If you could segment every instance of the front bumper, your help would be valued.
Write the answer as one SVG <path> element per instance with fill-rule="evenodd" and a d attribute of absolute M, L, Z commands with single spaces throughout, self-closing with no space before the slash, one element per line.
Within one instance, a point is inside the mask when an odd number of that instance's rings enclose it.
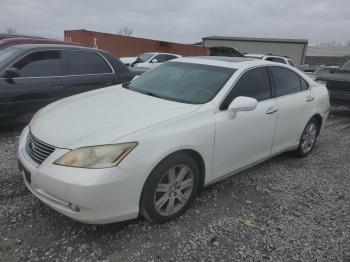
<path fill-rule="evenodd" d="M 39 166 L 30 159 L 25 149 L 26 140 L 29 130 L 27 126 L 22 133 L 19 143 L 18 156 L 19 166 L 26 185 L 31 192 L 43 202 L 55 210 L 71 218 L 85 223 L 98 224 L 102 224 L 137 218 L 139 211 L 139 202 L 142 188 L 147 176 L 143 169 L 126 170 L 119 167 L 100 169 L 89 169 L 60 166 L 52 164 L 56 159 L 69 151 L 65 149 L 57 149 Z"/>

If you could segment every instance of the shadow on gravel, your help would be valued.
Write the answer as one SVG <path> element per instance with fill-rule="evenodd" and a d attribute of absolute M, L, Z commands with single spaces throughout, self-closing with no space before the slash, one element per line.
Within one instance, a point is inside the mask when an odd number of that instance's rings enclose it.
<path fill-rule="evenodd" d="M 26 125 L 26 123 L 24 122 L 11 122 L 9 123 L 0 123 L 0 135 L 4 133 L 9 133 L 22 131 Z"/>

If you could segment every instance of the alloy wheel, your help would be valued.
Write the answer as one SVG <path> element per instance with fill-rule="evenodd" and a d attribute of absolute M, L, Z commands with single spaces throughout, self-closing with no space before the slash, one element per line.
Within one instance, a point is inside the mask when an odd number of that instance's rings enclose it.
<path fill-rule="evenodd" d="M 310 122 L 305 129 L 302 136 L 301 147 L 303 153 L 308 153 L 313 147 L 315 143 L 317 136 L 317 127 L 315 123 L 311 122 Z"/>
<path fill-rule="evenodd" d="M 177 212 L 187 203 L 190 198 L 194 185 L 194 177 L 193 172 L 189 166 L 185 165 L 175 165 L 167 170 L 160 179 L 155 191 L 154 198 L 154 205 L 156 210 L 160 215 L 167 216 L 173 215 Z"/>

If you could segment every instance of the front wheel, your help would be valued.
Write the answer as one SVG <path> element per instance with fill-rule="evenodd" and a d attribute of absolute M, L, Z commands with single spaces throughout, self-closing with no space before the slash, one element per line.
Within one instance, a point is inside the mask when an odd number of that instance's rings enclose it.
<path fill-rule="evenodd" d="M 180 152 L 172 155 L 163 160 L 152 172 L 145 183 L 142 194 L 141 205 L 141 213 L 148 221 L 155 223 L 162 223 L 173 219 L 181 215 L 189 206 L 195 197 L 199 183 L 199 170 L 196 163 L 188 154 Z"/>
<path fill-rule="evenodd" d="M 319 131 L 319 125 L 317 121 L 313 118 L 308 123 L 305 128 L 301 137 L 299 145 L 296 151 L 295 152 L 297 157 L 306 157 L 312 150 L 313 149 L 316 142 Z"/>

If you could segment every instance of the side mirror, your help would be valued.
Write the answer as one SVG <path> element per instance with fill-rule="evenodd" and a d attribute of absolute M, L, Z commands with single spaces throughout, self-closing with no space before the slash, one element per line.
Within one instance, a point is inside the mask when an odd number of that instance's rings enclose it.
<path fill-rule="evenodd" d="M 158 63 L 158 61 L 155 57 L 155 59 L 153 59 L 152 58 L 151 63 Z"/>
<path fill-rule="evenodd" d="M 237 112 L 244 111 L 250 111 L 254 110 L 257 106 L 258 102 L 256 99 L 248 97 L 240 96 L 239 96 L 232 101 L 228 108 L 228 112 L 230 113 L 230 118 L 234 118 Z"/>
<path fill-rule="evenodd" d="M 10 80 L 14 78 L 16 78 L 20 76 L 19 70 L 13 67 L 6 69 L 4 73 L 4 78 Z"/>

